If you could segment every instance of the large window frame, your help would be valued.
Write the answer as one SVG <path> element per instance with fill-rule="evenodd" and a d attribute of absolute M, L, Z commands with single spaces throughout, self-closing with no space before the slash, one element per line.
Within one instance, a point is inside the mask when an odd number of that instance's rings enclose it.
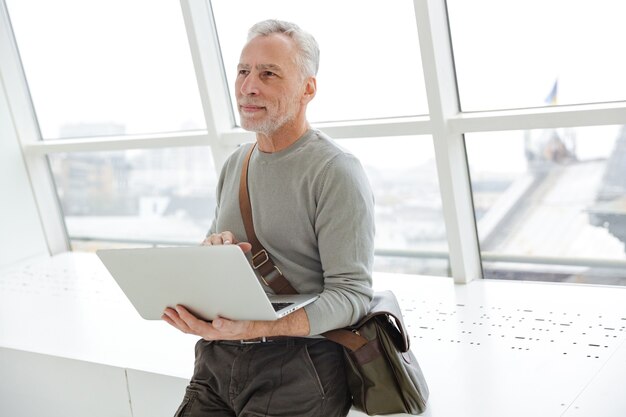
<path fill-rule="evenodd" d="M 507 258 L 501 255 L 481 252 L 478 241 L 464 138 L 464 133 L 625 124 L 626 116 L 626 102 L 617 102 L 512 110 L 476 112 L 461 112 L 456 82 L 445 0 L 413 0 L 430 112 L 428 116 L 315 124 L 318 128 L 337 139 L 430 134 L 433 138 L 449 252 L 397 251 L 377 247 L 377 254 L 385 256 L 448 257 L 451 275 L 458 284 L 483 277 L 481 259 L 518 262 L 597 265 L 598 260 L 538 259 Z M 240 143 L 254 140 L 254 135 L 235 126 L 211 8 L 208 0 L 180 0 L 208 130 L 178 133 L 54 140 L 42 141 L 40 132 L 4 0 L 0 0 L 0 81 L 4 83 L 45 232 L 51 255 L 69 250 L 69 241 L 46 155 L 62 152 L 96 152 L 100 151 L 207 145 L 211 147 L 216 169 L 220 169 L 226 158 Z M 612 260 L 611 266 L 626 267 L 626 262 Z"/>

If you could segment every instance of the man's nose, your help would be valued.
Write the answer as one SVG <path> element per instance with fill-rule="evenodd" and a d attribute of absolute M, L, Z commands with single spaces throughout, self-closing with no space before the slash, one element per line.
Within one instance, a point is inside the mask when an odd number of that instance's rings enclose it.
<path fill-rule="evenodd" d="M 258 81 L 253 74 L 248 74 L 243 81 L 240 87 L 240 92 L 244 95 L 258 95 Z"/>

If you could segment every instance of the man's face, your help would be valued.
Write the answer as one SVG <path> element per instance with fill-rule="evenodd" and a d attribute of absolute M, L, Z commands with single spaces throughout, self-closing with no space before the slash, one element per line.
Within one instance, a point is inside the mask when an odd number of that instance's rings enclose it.
<path fill-rule="evenodd" d="M 259 36 L 251 40 L 242 50 L 235 87 L 239 113 L 241 118 L 241 124 L 244 129 L 268 135 L 272 134 L 287 124 L 304 115 L 304 104 L 305 82 L 294 60 L 297 50 L 292 40 L 287 36 L 280 34 L 274 34 L 267 36 Z"/>

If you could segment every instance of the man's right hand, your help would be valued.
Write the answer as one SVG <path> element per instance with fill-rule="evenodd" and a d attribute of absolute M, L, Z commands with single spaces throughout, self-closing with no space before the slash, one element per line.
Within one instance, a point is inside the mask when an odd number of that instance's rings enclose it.
<path fill-rule="evenodd" d="M 245 242 L 239 242 L 235 237 L 232 232 L 228 231 L 224 231 L 224 232 L 212 234 L 206 237 L 202 243 L 203 246 L 214 245 L 223 245 L 236 244 L 245 252 L 251 251 L 252 247 L 251 243 Z"/>

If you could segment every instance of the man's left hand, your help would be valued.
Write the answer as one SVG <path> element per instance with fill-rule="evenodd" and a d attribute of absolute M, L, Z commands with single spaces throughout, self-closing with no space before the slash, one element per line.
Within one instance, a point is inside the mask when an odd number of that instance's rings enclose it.
<path fill-rule="evenodd" d="M 207 340 L 243 340 L 258 337 L 252 333 L 254 326 L 254 321 L 234 321 L 221 318 L 217 318 L 210 323 L 197 318 L 182 306 L 176 306 L 176 309 L 168 308 L 164 311 L 162 319 L 184 333 L 197 335 Z"/>

